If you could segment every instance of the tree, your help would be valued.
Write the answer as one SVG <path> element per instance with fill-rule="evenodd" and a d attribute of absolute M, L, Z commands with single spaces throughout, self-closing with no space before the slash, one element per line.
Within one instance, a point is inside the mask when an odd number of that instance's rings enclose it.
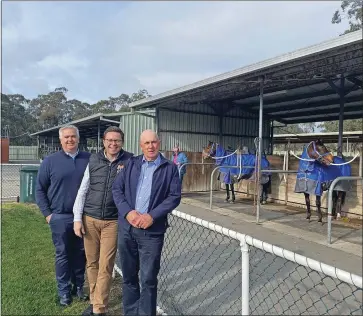
<path fill-rule="evenodd" d="M 29 136 L 29 134 L 35 131 L 34 120 L 32 116 L 28 113 L 25 107 L 29 102 L 25 97 L 19 94 L 9 95 L 1 94 L 1 114 L 2 132 L 2 136 L 9 137 L 11 145 L 27 145 L 32 144 L 32 140 Z"/>
<path fill-rule="evenodd" d="M 71 115 L 69 109 L 67 105 L 67 99 L 66 94 L 68 91 L 66 88 L 62 87 L 61 88 L 57 88 L 52 92 L 43 95 L 39 95 L 35 99 L 31 100 L 30 104 L 29 109 L 30 114 L 38 121 L 39 128 L 44 129 L 56 126 L 65 123 L 69 122 Z"/>
<path fill-rule="evenodd" d="M 122 94 L 117 97 L 111 97 L 107 100 L 101 100 L 91 106 L 93 114 L 98 113 L 105 113 L 120 112 L 129 111 L 129 104 L 136 101 L 152 96 L 144 89 L 134 93 L 130 96 L 126 94 Z"/>
<path fill-rule="evenodd" d="M 341 35 L 356 31 L 362 29 L 362 12 L 363 0 L 343 0 L 341 4 L 341 10 L 336 10 L 332 18 L 332 23 L 337 24 L 341 23 L 343 19 L 348 19 L 350 27 Z"/>
<path fill-rule="evenodd" d="M 129 103 L 138 101 L 139 100 L 146 98 L 151 97 L 151 96 L 146 89 L 142 89 L 137 92 L 132 94 L 129 100 L 130 101 Z"/>
<path fill-rule="evenodd" d="M 78 100 L 74 99 L 70 100 L 67 100 L 65 105 L 68 110 L 69 114 L 68 120 L 71 121 L 83 118 L 92 114 L 92 112 L 90 104 L 82 102 Z"/>
<path fill-rule="evenodd" d="M 343 131 L 363 131 L 363 119 L 355 119 L 351 120 L 345 120 L 343 123 Z M 326 122 L 322 122 L 319 126 L 322 130 L 322 132 L 338 132 L 339 130 L 338 125 L 339 127 L 339 121 L 330 121 Z"/>
<path fill-rule="evenodd" d="M 281 126 L 279 123 L 275 122 L 274 123 L 277 127 L 274 128 L 274 134 L 294 134 L 309 133 L 313 133 L 317 127 L 316 123 L 308 123 L 296 124 L 292 124 L 285 126 Z"/>
<path fill-rule="evenodd" d="M 60 125 L 65 124 L 71 121 L 83 118 L 96 113 L 105 113 L 125 111 L 130 111 L 129 104 L 133 102 L 150 96 L 147 90 L 140 90 L 130 95 L 122 93 L 117 97 L 110 97 L 106 100 L 101 100 L 96 103 L 91 105 L 76 99 L 67 100 L 67 94 L 68 90 L 64 87 L 60 87 L 46 94 L 42 94 L 31 100 L 26 99 L 22 94 L 1 94 L 2 102 L 1 114 L 2 116 L 2 135 L 10 137 L 17 140 L 12 141 L 12 145 L 26 145 L 30 144 L 32 140 L 28 135 L 34 132 Z"/>

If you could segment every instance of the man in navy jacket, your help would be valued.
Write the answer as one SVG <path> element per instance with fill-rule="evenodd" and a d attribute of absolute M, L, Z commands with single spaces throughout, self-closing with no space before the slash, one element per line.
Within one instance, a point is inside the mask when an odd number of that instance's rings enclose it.
<path fill-rule="evenodd" d="M 140 137 L 140 144 L 143 154 L 130 159 L 121 172 L 117 176 L 113 185 L 113 197 L 119 213 L 118 249 L 121 257 L 121 267 L 123 275 L 123 306 L 125 315 L 156 315 L 157 287 L 161 255 L 164 242 L 164 235 L 168 225 L 166 216 L 179 205 L 181 200 L 181 186 L 177 166 L 165 158 L 159 153 L 160 141 L 156 133 L 150 130 L 145 130 Z M 140 269 L 140 275 L 141 291 L 138 275 Z"/>
<path fill-rule="evenodd" d="M 86 152 L 82 152 L 78 150 L 79 137 L 79 132 L 76 126 L 69 125 L 59 129 L 59 134 L 62 150 L 52 154 L 44 159 L 39 169 L 36 186 L 36 201 L 51 230 L 56 253 L 55 258 L 55 266 L 59 300 L 60 305 L 65 306 L 70 305 L 72 300 L 71 295 L 76 295 L 81 299 L 88 299 L 83 290 L 86 260 L 84 250 L 83 239 L 76 236 L 73 230 L 73 205 L 87 165 L 89 160 L 90 154 Z"/>

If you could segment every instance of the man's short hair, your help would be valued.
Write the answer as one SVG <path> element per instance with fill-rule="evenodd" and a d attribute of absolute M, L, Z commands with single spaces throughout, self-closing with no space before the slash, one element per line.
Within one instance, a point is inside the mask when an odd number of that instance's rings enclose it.
<path fill-rule="evenodd" d="M 59 138 L 61 138 L 63 133 L 63 130 L 68 129 L 74 129 L 76 132 L 78 138 L 80 137 L 78 128 L 74 125 L 66 125 L 62 127 L 59 130 Z"/>
<path fill-rule="evenodd" d="M 123 132 L 119 127 L 115 126 L 111 126 L 109 127 L 105 130 L 103 135 L 103 139 L 105 139 L 107 133 L 111 132 L 115 132 L 120 134 L 121 135 L 121 139 L 123 143 L 124 141 L 124 134 Z"/>

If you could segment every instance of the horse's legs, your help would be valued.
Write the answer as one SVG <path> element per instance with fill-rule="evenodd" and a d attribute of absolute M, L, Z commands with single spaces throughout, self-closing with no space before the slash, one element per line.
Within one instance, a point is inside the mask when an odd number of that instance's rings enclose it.
<path fill-rule="evenodd" d="M 321 196 L 316 196 L 316 203 L 318 215 L 318 222 L 321 222 L 322 224 L 322 219 L 321 204 Z"/>
<path fill-rule="evenodd" d="M 267 187 L 268 183 L 261 185 L 261 190 L 260 203 L 265 204 L 266 204 L 267 198 Z"/>
<path fill-rule="evenodd" d="M 338 194 L 337 191 L 333 191 L 333 196 L 332 200 L 333 204 L 332 212 L 331 216 L 332 214 L 333 219 L 336 219 L 337 203 L 338 198 Z"/>
<path fill-rule="evenodd" d="M 308 193 L 304 193 L 306 205 L 307 207 L 306 219 L 310 220 L 311 215 L 310 202 L 310 198 Z"/>
<path fill-rule="evenodd" d="M 230 202 L 234 203 L 235 199 L 234 185 L 232 182 L 231 187 L 232 197 L 232 201 Z"/>
<path fill-rule="evenodd" d="M 339 218 L 341 217 L 341 213 L 342 205 L 344 204 L 345 192 L 341 191 L 338 191 L 337 194 L 337 204 L 336 202 L 337 217 Z"/>
<path fill-rule="evenodd" d="M 229 202 L 228 201 L 230 198 L 229 188 L 229 184 L 225 184 L 226 186 L 227 196 L 225 200 L 225 202 Z"/>

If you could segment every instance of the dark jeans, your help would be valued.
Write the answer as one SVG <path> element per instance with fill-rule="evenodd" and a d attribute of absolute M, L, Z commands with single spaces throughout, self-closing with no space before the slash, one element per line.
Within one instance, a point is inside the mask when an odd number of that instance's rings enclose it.
<path fill-rule="evenodd" d="M 78 287 L 83 287 L 85 279 L 85 269 L 86 261 L 83 240 L 75 235 L 73 229 L 73 214 L 57 214 L 53 213 L 49 224 L 52 234 L 52 238 L 55 248 L 55 262 L 56 278 L 58 286 L 58 295 L 61 296 L 68 294 L 70 294 L 72 283 Z"/>
<path fill-rule="evenodd" d="M 164 241 L 164 234 L 160 234 L 150 233 L 142 229 L 131 227 L 129 230 L 123 226 L 119 226 L 118 241 L 118 248 L 120 256 L 121 266 L 123 277 L 123 286 L 122 290 L 123 296 L 123 303 L 124 315 L 156 315 L 158 274 L 160 269 L 161 254 Z M 140 270 L 140 275 L 141 291 L 140 288 L 138 274 Z"/>

